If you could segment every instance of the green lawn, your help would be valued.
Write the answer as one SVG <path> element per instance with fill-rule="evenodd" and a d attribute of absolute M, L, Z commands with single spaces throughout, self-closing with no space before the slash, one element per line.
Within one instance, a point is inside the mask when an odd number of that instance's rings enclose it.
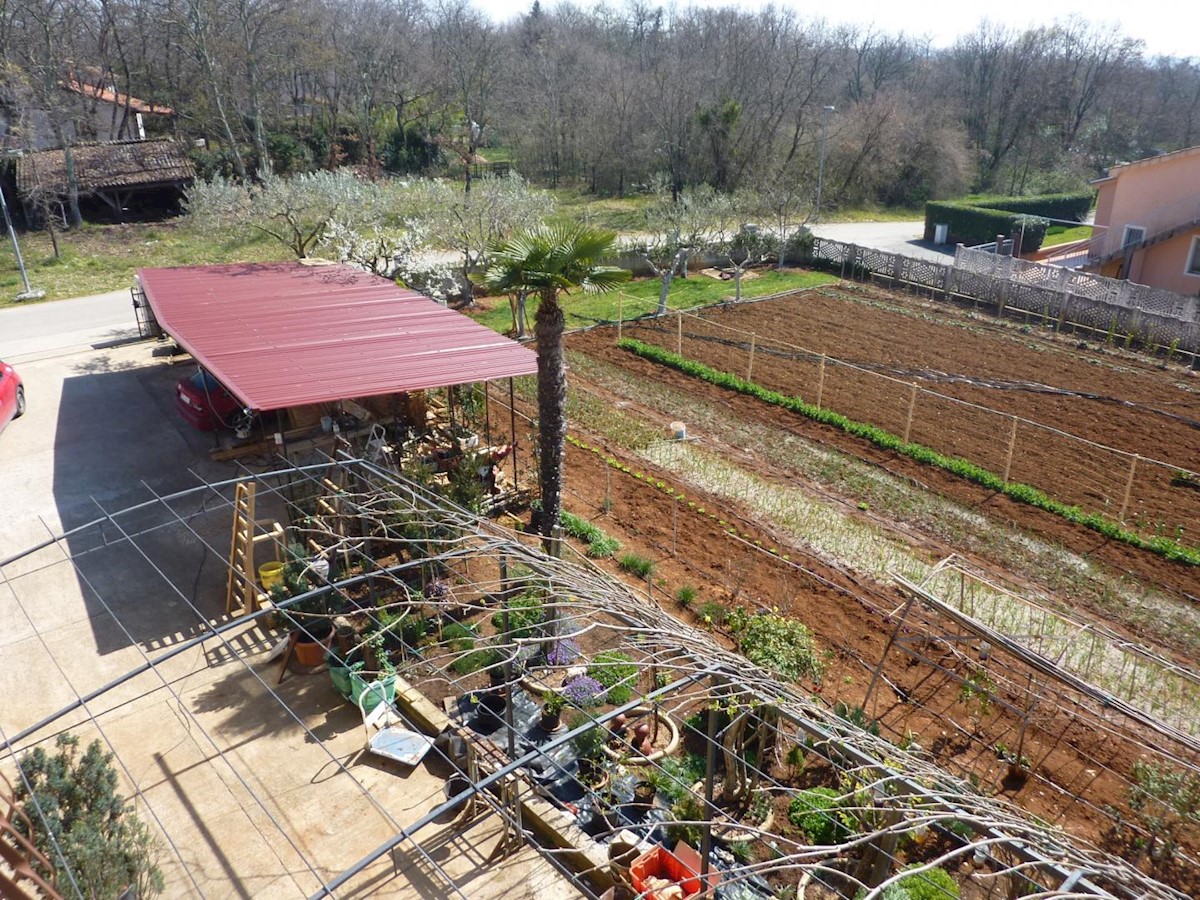
<path fill-rule="evenodd" d="M 135 269 L 210 263 L 274 260 L 288 258 L 286 248 L 269 239 L 223 241 L 216 235 L 192 228 L 185 218 L 169 222 L 139 225 L 87 226 L 80 231 L 58 235 L 61 257 L 55 260 L 48 234 L 44 232 L 19 233 L 20 244 L 32 288 L 46 291 L 46 299 L 59 299 L 109 291 L 132 286 Z M 6 241 L 0 246 L 0 307 L 15 304 L 13 298 L 23 287 L 10 243 Z"/>
<path fill-rule="evenodd" d="M 822 221 L 826 223 L 890 222 L 901 222 L 923 220 L 925 215 L 924 209 L 868 207 L 864 208 L 822 211 Z"/>
<path fill-rule="evenodd" d="M 613 197 L 599 197 L 568 188 L 552 190 L 557 206 L 552 222 L 565 223 L 581 222 L 595 227 L 618 231 L 642 231 L 646 229 L 645 211 L 654 198 L 648 194 L 629 195 L 621 198 Z"/>
<path fill-rule="evenodd" d="M 1048 227 L 1042 246 L 1047 247 L 1090 238 L 1093 233 L 1093 227 L 1089 225 L 1068 226 L 1064 225 L 1053 224 Z"/>
<path fill-rule="evenodd" d="M 567 328 L 583 327 L 601 321 L 616 321 L 619 312 L 625 321 L 652 312 L 657 308 L 660 283 L 657 279 L 641 279 L 629 283 L 619 292 L 604 294 L 575 294 L 567 297 L 564 306 Z M 696 273 L 685 279 L 674 279 L 667 304 L 673 309 L 684 309 L 696 306 L 713 304 L 734 296 L 734 284 Z M 826 273 L 791 270 L 780 272 L 765 269 L 758 277 L 744 281 L 742 295 L 747 298 L 835 283 L 839 279 Z M 511 310 L 506 299 L 497 297 L 494 307 L 472 314 L 476 320 L 499 332 L 510 331 L 512 324 Z M 536 300 L 530 300 L 528 312 L 530 328 L 536 311 Z"/>

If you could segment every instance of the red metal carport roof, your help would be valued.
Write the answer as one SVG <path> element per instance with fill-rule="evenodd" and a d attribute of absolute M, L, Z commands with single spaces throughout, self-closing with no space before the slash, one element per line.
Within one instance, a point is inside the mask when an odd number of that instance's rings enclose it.
<path fill-rule="evenodd" d="M 491 380 L 536 373 L 536 354 L 461 314 L 381 277 L 340 264 L 311 265 L 295 261 L 138 270 L 143 290 L 161 327 L 250 408 L 263 410 Z"/>

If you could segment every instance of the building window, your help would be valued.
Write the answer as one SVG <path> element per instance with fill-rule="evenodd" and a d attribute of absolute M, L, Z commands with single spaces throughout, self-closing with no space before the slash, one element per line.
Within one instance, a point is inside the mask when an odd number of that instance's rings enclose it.
<path fill-rule="evenodd" d="M 1121 247 L 1123 249 L 1132 245 L 1140 244 L 1145 239 L 1145 229 L 1139 226 L 1125 225 Z"/>
<path fill-rule="evenodd" d="M 1200 276 L 1200 235 L 1193 237 L 1190 251 L 1185 270 L 1185 275 Z"/>

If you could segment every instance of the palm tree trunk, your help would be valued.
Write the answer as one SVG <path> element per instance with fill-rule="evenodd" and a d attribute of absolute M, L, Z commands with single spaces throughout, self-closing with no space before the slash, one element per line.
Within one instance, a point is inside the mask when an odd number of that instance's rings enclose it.
<path fill-rule="evenodd" d="M 561 514 L 562 462 L 565 450 L 567 381 L 563 345 L 564 317 L 555 289 L 543 290 L 535 319 L 538 365 L 539 465 L 542 511 L 540 530 L 545 548 L 550 550 L 550 541 Z"/>

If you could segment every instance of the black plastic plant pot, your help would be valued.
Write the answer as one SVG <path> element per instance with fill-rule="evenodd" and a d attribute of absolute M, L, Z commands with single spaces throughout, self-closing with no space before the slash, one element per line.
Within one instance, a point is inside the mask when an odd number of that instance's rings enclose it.
<path fill-rule="evenodd" d="M 478 700 L 480 707 L 496 716 L 501 716 L 504 712 L 507 706 L 507 699 L 504 693 L 500 692 L 481 694 Z"/>
<path fill-rule="evenodd" d="M 647 780 L 641 780 L 636 783 L 633 789 L 633 805 L 643 807 L 649 807 L 654 804 L 657 794 L 657 790 L 654 784 Z"/>

